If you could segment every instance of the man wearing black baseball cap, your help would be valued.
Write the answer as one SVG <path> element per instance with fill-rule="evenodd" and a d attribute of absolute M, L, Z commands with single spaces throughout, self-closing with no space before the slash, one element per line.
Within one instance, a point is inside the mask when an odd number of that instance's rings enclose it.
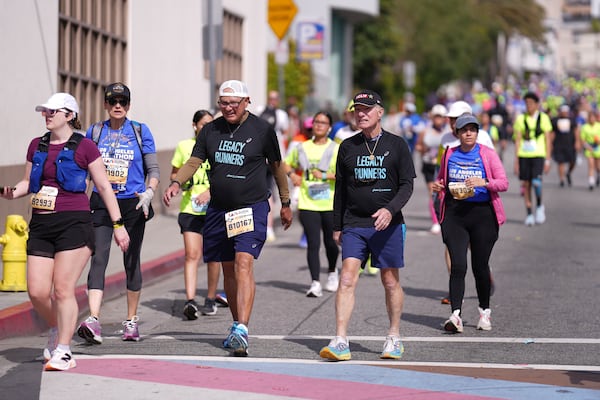
<path fill-rule="evenodd" d="M 400 339 L 400 319 L 403 303 L 403 293 L 399 279 L 399 269 L 404 266 L 404 244 L 405 228 L 402 209 L 412 195 L 415 172 L 412 158 L 406 140 L 381 129 L 381 121 L 384 111 L 382 97 L 372 90 L 363 90 L 354 96 L 354 118 L 360 132 L 344 140 L 340 146 L 337 159 L 334 204 L 334 238 L 342 247 L 342 267 L 339 286 L 336 297 L 336 336 L 320 352 L 321 357 L 336 361 L 350 360 L 351 356 L 347 335 L 348 324 L 353 310 L 355 291 L 362 262 L 370 255 L 372 266 L 381 269 L 381 278 L 384 288 L 390 326 L 385 341 L 380 358 L 400 359 L 404 348 Z"/>

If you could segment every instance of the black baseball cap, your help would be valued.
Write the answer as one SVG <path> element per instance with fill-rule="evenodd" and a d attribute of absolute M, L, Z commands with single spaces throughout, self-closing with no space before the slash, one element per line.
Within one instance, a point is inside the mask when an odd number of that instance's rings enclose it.
<path fill-rule="evenodd" d="M 383 107 L 383 102 L 381 96 L 377 93 L 371 90 L 362 90 L 354 96 L 353 101 L 354 105 L 359 104 L 367 106 L 372 107 L 376 105 Z"/>
<path fill-rule="evenodd" d="M 123 98 L 130 101 L 130 91 L 128 87 L 124 84 L 120 82 L 116 82 L 111 84 L 106 87 L 105 92 L 105 102 L 112 98 Z"/>

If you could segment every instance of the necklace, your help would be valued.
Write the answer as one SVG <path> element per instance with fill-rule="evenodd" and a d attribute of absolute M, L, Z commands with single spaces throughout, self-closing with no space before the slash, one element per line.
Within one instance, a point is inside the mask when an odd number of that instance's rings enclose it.
<path fill-rule="evenodd" d="M 381 136 L 381 135 L 382 134 L 378 135 L 374 146 L 372 151 L 370 148 L 365 137 L 363 135 L 363 137 L 365 144 L 366 147 L 369 153 L 369 158 L 370 160 L 374 160 L 375 158 L 374 153 L 378 144 L 378 142 Z"/>
<path fill-rule="evenodd" d="M 234 135 L 240 128 L 243 124 L 247 118 L 247 115 L 244 115 L 241 120 L 238 126 L 232 131 L 228 122 L 226 122 L 226 125 L 228 129 L 230 136 L 228 137 L 233 138 L 234 136 Z"/>
<path fill-rule="evenodd" d="M 230 136 L 228 137 L 233 138 L 234 136 L 234 135 L 239 129 L 242 125 L 243 122 L 242 122 L 232 131 L 230 128 L 229 123 L 227 123 L 227 126 Z"/>

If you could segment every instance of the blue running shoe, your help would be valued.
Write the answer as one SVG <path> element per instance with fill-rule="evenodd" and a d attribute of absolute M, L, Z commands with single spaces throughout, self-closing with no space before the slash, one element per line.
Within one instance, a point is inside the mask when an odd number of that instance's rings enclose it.
<path fill-rule="evenodd" d="M 395 336 L 387 336 L 384 345 L 383 350 L 379 358 L 386 359 L 400 359 L 404 351 L 404 347 L 399 337 Z"/>
<path fill-rule="evenodd" d="M 348 343 L 344 341 L 344 339 L 340 337 L 336 337 L 332 339 L 328 346 L 322 348 L 319 353 L 320 357 L 334 361 L 346 361 L 351 359 L 351 354 Z"/>
<path fill-rule="evenodd" d="M 223 348 L 227 349 L 231 348 L 230 337 L 231 335 L 234 331 L 238 324 L 237 320 L 236 322 L 235 320 L 229 330 L 228 336 L 224 339 L 222 344 Z"/>
<path fill-rule="evenodd" d="M 216 296 L 215 300 L 218 305 L 224 307 L 228 307 L 228 302 L 226 294 L 224 292 L 222 293 L 218 293 Z"/>
<path fill-rule="evenodd" d="M 232 350 L 234 356 L 240 357 L 244 357 L 248 356 L 248 331 L 245 325 L 239 323 L 233 330 L 227 339 Z"/>

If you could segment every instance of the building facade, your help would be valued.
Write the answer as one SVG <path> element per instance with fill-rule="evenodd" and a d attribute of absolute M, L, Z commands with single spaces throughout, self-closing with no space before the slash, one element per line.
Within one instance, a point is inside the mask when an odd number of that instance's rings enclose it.
<path fill-rule="evenodd" d="M 123 81 L 131 88 L 132 101 L 129 117 L 148 124 L 155 138 L 162 174 L 161 190 L 169 181 L 170 161 L 173 149 L 179 141 L 192 135 L 192 115 L 198 108 L 213 109 L 209 71 L 209 64 L 203 57 L 203 39 L 204 0 L 178 0 L 174 3 L 155 0 L 26 0 L 20 1 L 0 0 L 3 12 L 0 16 L 0 48 L 5 59 L 0 65 L 0 77 L 4 93 L 11 97 L 0 110 L 4 126 L 3 134 L 5 146 L 0 147 L 0 185 L 12 185 L 22 178 L 27 146 L 33 137 L 43 134 L 45 130 L 44 119 L 33 109 L 55 92 L 64 91 L 72 93 L 80 104 L 82 125 L 86 128 L 93 122 L 107 118 L 103 105 L 103 88 L 113 81 Z M 267 43 L 269 32 L 267 21 L 267 0 L 238 1 L 234 0 L 221 0 L 222 9 L 223 55 L 215 67 L 216 83 L 228 79 L 246 80 L 254 104 L 264 104 L 267 76 Z M 0 202 L 0 222 L 9 214 L 20 214 L 29 219 L 28 199 Z M 155 207 L 160 210 L 160 196 L 156 196 Z"/>

